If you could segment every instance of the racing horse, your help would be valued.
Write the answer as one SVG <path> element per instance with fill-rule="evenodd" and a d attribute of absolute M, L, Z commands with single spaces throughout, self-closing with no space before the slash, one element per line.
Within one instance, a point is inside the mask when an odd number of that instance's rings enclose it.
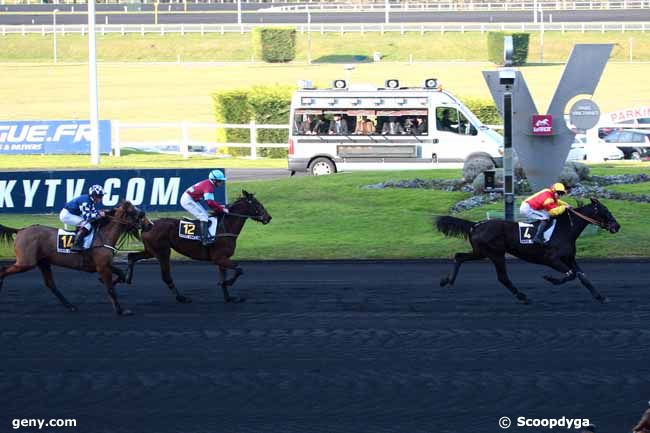
<path fill-rule="evenodd" d="M 114 287 L 117 282 L 123 281 L 123 272 L 112 265 L 117 243 L 124 235 L 139 236 L 139 230 L 146 230 L 151 224 L 144 213 L 128 201 L 124 201 L 119 206 L 105 212 L 105 216 L 98 218 L 94 224 L 94 237 L 90 248 L 80 253 L 66 253 L 58 252 L 58 229 L 37 224 L 20 229 L 16 229 L 0 225 L 0 238 L 5 241 L 14 240 L 14 247 L 16 262 L 12 265 L 0 268 L 0 290 L 6 276 L 28 271 L 36 267 L 40 269 L 46 286 L 69 311 L 77 311 L 77 307 L 70 303 L 57 288 L 53 278 L 52 265 L 75 269 L 92 273 L 97 272 L 105 286 L 115 312 L 119 315 L 131 315 L 131 310 L 123 309 L 118 301 Z M 112 273 L 118 274 L 118 278 L 113 280 Z"/>
<path fill-rule="evenodd" d="M 159 261 L 162 279 L 180 303 L 188 303 L 192 300 L 178 291 L 171 276 L 170 256 L 172 249 L 194 260 L 209 261 L 215 264 L 220 270 L 220 285 L 222 289 L 225 303 L 242 302 L 243 298 L 234 297 L 229 294 L 228 287 L 232 286 L 243 272 L 241 268 L 229 258 L 235 253 L 237 238 L 241 232 L 247 219 L 252 219 L 263 224 L 268 224 L 272 218 L 261 203 L 250 193 L 242 190 L 242 194 L 229 208 L 229 213 L 224 213 L 219 219 L 215 242 L 205 247 L 198 241 L 181 238 L 179 234 L 179 219 L 165 218 L 155 220 L 152 229 L 142 233 L 141 239 L 144 245 L 144 252 L 128 253 L 128 265 L 126 281 L 130 285 L 132 281 L 135 263 L 141 259 L 155 258 Z M 226 279 L 228 269 L 234 270 L 235 274 L 232 278 Z"/>
<path fill-rule="evenodd" d="M 436 228 L 445 235 L 468 239 L 472 247 L 472 253 L 456 253 L 454 257 L 454 267 L 451 274 L 441 279 L 440 287 L 453 286 L 460 267 L 463 262 L 488 258 L 495 266 L 498 280 L 522 303 L 529 303 L 526 295 L 515 287 L 509 278 L 506 269 L 505 253 L 510 254 L 531 263 L 546 265 L 564 274 L 560 279 L 549 275 L 543 277 L 553 284 L 558 285 L 578 278 L 596 300 L 604 303 L 608 300 L 596 290 L 576 261 L 576 241 L 587 225 L 593 224 L 605 229 L 612 233 L 617 233 L 621 227 L 604 204 L 593 198 L 589 204 L 571 208 L 556 218 L 557 222 L 551 239 L 544 245 L 520 243 L 518 223 L 502 220 L 487 220 L 479 222 L 473 222 L 449 216 L 438 217 L 435 221 Z"/>

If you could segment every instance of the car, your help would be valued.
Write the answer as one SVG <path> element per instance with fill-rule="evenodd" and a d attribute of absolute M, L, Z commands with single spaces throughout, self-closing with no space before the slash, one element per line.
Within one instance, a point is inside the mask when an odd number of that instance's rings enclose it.
<path fill-rule="evenodd" d="M 617 130 L 610 133 L 604 139 L 606 142 L 615 144 L 624 154 L 626 159 L 640 160 L 645 157 L 650 155 L 650 130 L 633 129 L 635 130 Z"/>
<path fill-rule="evenodd" d="M 599 138 L 593 139 L 588 138 L 585 134 L 576 134 L 574 143 L 573 143 L 567 159 L 569 161 L 576 161 L 587 160 L 597 162 L 612 160 L 619 160 L 624 158 L 624 154 L 618 147 Z"/>

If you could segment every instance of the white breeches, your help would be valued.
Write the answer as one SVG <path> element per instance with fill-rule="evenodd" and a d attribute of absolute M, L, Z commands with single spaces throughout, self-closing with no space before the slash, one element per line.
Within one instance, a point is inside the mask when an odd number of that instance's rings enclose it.
<path fill-rule="evenodd" d="M 180 200 L 180 203 L 183 208 L 199 220 L 206 222 L 209 220 L 209 215 L 206 209 L 197 202 L 195 202 L 189 194 L 183 193 Z"/>
<path fill-rule="evenodd" d="M 520 207 L 520 213 L 523 217 L 532 219 L 537 220 L 545 220 L 550 218 L 550 214 L 545 210 L 536 210 L 531 207 L 527 202 L 523 202 Z"/>
<path fill-rule="evenodd" d="M 80 216 L 72 214 L 65 208 L 61 210 L 59 217 L 61 222 L 69 226 L 75 227 L 82 225 L 84 219 Z M 91 229 L 91 224 L 87 222 L 87 223 L 83 224 L 83 227 L 90 231 Z"/>

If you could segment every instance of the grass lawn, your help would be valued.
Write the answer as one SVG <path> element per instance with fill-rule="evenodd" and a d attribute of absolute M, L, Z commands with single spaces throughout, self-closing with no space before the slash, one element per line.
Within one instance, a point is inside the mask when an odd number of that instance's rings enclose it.
<path fill-rule="evenodd" d="M 364 56 L 371 59 L 374 52 L 380 52 L 384 61 L 408 61 L 410 56 L 417 61 L 487 61 L 487 35 L 479 32 L 453 33 L 430 32 L 422 35 L 418 32 L 401 34 L 391 33 L 365 32 L 367 33 L 311 33 L 311 57 L 313 61 L 332 56 Z M 97 37 L 98 61 L 177 61 L 179 57 L 183 61 L 251 61 L 253 50 L 251 34 L 175 34 L 164 35 L 148 33 L 143 36 L 136 34 L 119 35 L 111 34 Z M 632 43 L 632 60 L 637 61 L 650 61 L 650 34 L 638 32 L 586 32 L 544 32 L 543 58 L 545 62 L 565 62 L 574 44 L 579 43 L 615 43 L 611 61 L 629 61 L 631 39 Z M 0 61 L 11 62 L 52 62 L 52 35 L 32 35 L 9 35 L 0 37 Z M 82 62 L 87 60 L 87 38 L 79 35 L 68 34 L 57 38 L 57 55 L 59 62 Z M 529 62 L 542 62 L 542 52 L 539 32 L 530 32 Z M 296 41 L 296 61 L 306 61 L 309 57 L 309 43 L 307 35 L 298 33 Z"/>
<path fill-rule="evenodd" d="M 101 155 L 100 168 L 192 168 L 209 167 L 232 168 L 287 168 L 287 159 L 265 159 L 221 158 L 205 156 L 192 155 L 187 159 L 183 159 L 180 155 L 135 153 L 130 155 L 128 152 L 119 158 L 106 155 Z M 89 155 L 3 155 L 0 159 L 0 170 L 44 169 L 95 168 L 90 163 Z"/>
<path fill-rule="evenodd" d="M 457 178 L 461 170 L 430 170 L 403 172 L 378 172 L 343 174 L 324 177 L 304 177 L 265 181 L 234 182 L 229 185 L 229 196 L 233 201 L 242 188 L 255 193 L 273 217 L 273 221 L 267 226 L 248 221 L 238 243 L 236 259 L 368 259 L 385 258 L 406 259 L 429 258 L 450 258 L 454 252 L 467 250 L 468 244 L 462 240 L 444 237 L 432 229 L 432 215 L 447 215 L 451 206 L 457 201 L 469 196 L 465 193 L 410 189 L 366 190 L 362 186 L 380 181 L 418 178 Z M 578 244 L 580 257 L 602 258 L 609 257 L 650 257 L 650 235 L 645 228 L 645 222 L 650 219 L 650 204 L 643 204 L 604 200 L 623 228 L 618 234 L 614 235 L 599 231 L 594 235 L 581 238 Z M 20 227 L 34 223 L 58 225 L 57 216 L 31 216 L 2 214 L 1 224 Z M 485 219 L 486 210 L 502 208 L 500 204 L 471 210 L 459 216 L 473 220 Z M 0 257 L 9 259 L 12 255 L 11 247 L 4 245 L 0 250 Z"/>
<path fill-rule="evenodd" d="M 100 118 L 130 122 L 144 122 L 155 121 L 178 122 L 182 120 L 197 122 L 214 122 L 214 111 L 210 95 L 217 90 L 263 84 L 296 84 L 299 79 L 312 79 L 318 86 L 329 86 L 334 79 L 346 77 L 342 65 L 333 64 L 319 65 L 290 64 L 284 65 L 256 64 L 132 64 L 100 64 L 99 73 Z M 88 115 L 87 67 L 83 65 L 12 64 L 2 64 L 3 86 L 0 86 L 0 120 L 55 119 L 87 119 Z M 452 63 L 420 63 L 411 65 L 395 63 L 359 64 L 349 77 L 352 82 L 367 82 L 380 85 L 388 78 L 397 77 L 406 85 L 420 85 L 425 77 L 439 77 L 444 88 L 461 97 L 491 98 L 480 71 L 494 69 L 494 65 L 486 63 Z M 650 93 L 650 64 L 630 64 L 612 63 L 607 66 L 594 98 L 604 112 L 646 104 Z M 563 70 L 563 65 L 526 67 L 521 69 L 541 113 L 545 111 Z M 153 139 L 166 141 L 180 138 L 179 131 L 153 131 L 146 132 Z M 194 135 L 201 131 L 191 130 L 192 138 L 203 138 Z M 123 135 L 122 140 L 130 140 L 129 136 Z"/>

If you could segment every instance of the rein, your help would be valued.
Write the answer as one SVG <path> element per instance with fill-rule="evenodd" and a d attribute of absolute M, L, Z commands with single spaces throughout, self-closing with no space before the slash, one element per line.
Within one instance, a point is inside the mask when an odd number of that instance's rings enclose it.
<path fill-rule="evenodd" d="M 224 226 L 224 233 L 218 233 L 218 226 L 217 229 L 217 233 L 215 234 L 215 238 L 224 237 L 231 237 L 236 239 L 240 235 L 238 234 L 228 232 L 226 226 L 226 217 L 229 216 L 238 217 L 246 219 L 249 218 L 255 220 L 259 220 L 259 216 L 255 215 L 242 214 L 233 212 L 227 212 L 229 213 L 224 213 L 222 218 L 219 218 L 219 222 L 218 224 Z"/>
<path fill-rule="evenodd" d="M 572 209 L 568 209 L 577 216 L 590 223 L 598 226 L 604 229 L 607 229 L 607 226 L 600 221 L 597 220 L 587 216 L 571 208 Z"/>

